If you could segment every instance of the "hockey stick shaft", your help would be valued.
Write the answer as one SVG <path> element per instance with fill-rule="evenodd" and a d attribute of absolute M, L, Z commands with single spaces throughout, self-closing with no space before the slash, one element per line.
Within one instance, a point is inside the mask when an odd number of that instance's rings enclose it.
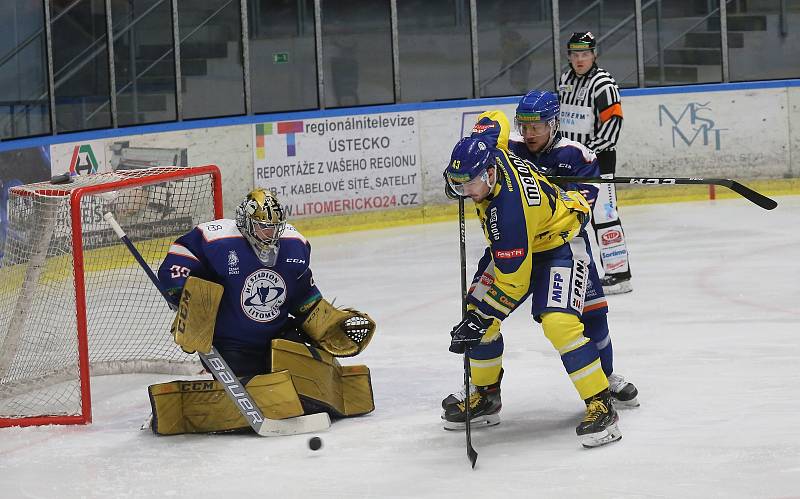
<path fill-rule="evenodd" d="M 646 185 L 717 185 L 725 187 L 735 192 L 751 202 L 767 210 L 771 210 L 777 207 L 777 202 L 770 198 L 736 181 L 729 179 L 687 178 L 681 178 L 677 177 L 671 178 L 658 177 L 654 178 L 642 177 L 616 177 L 608 179 L 596 177 L 587 178 L 568 176 L 547 176 L 551 181 L 573 183 L 608 183 L 623 184 Z"/>
<path fill-rule="evenodd" d="M 225 392 L 254 431 L 261 436 L 268 436 L 289 435 L 324 430 L 330 426 L 330 420 L 328 414 L 324 413 L 302 416 L 285 420 L 273 420 L 265 417 L 244 386 L 235 375 L 219 352 L 212 346 L 209 353 L 197 352 L 216 380 L 224 386 Z M 163 287 L 158 278 L 116 220 L 111 212 L 105 214 L 104 218 L 127 248 L 173 310 L 177 310 L 177 305 Z"/>
<path fill-rule="evenodd" d="M 164 298 L 172 310 L 177 310 L 178 305 L 172 297 L 166 292 L 155 274 L 116 220 L 112 213 L 108 212 L 104 216 L 105 221 L 109 224 L 120 239 L 155 286 Z"/>
<path fill-rule="evenodd" d="M 467 307 L 466 257 L 465 214 L 464 198 L 459 196 L 459 240 L 461 281 L 460 291 L 461 299 L 462 319 L 466 317 Z M 474 469 L 478 455 L 471 442 L 471 419 L 470 396 L 470 375 L 469 346 L 465 350 L 463 360 L 464 360 L 465 416 L 466 451 L 472 467 Z"/>

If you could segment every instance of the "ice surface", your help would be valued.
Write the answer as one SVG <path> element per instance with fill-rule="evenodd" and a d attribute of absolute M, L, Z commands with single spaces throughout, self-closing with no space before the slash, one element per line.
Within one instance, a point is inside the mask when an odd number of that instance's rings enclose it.
<path fill-rule="evenodd" d="M 530 317 L 527 303 L 503 324 L 505 342 L 502 425 L 473 432 L 473 442 L 480 456 L 474 471 L 466 459 L 463 433 L 445 432 L 440 425 L 440 399 L 459 388 L 463 376 L 461 358 L 448 352 L 448 331 L 460 316 L 458 232 L 455 222 L 313 238 L 314 276 L 328 299 L 369 312 L 379 325 L 377 336 L 359 361 L 371 367 L 377 410 L 368 416 L 338 422 L 321 435 L 325 447 L 315 453 L 306 446 L 309 435 L 263 439 L 254 435 L 199 435 L 159 437 L 138 429 L 149 410 L 145 386 L 176 377 L 160 375 L 105 376 L 93 378 L 94 423 L 84 427 L 0 428 L 0 498 L 313 497 L 433 497 L 438 498 L 553 497 L 779 497 L 800 495 L 800 368 L 800 301 L 796 295 L 800 278 L 800 197 L 779 197 L 780 207 L 769 213 L 743 200 L 623 207 L 622 215 L 631 253 L 634 293 L 610 297 L 610 318 L 617 370 L 639 387 L 641 408 L 621 412 L 622 442 L 587 451 L 579 446 L 573 429 L 584 410 L 555 352 Z M 471 266 L 482 251 L 483 240 L 475 220 L 468 222 L 468 253 Z"/>

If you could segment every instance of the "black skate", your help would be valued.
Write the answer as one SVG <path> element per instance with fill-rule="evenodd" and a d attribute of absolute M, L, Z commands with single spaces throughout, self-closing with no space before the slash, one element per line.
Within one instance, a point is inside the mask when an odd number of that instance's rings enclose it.
<path fill-rule="evenodd" d="M 621 433 L 617 426 L 618 419 L 618 415 L 611 402 L 611 394 L 607 389 L 586 400 L 586 413 L 582 421 L 576 428 L 576 432 L 582 445 L 588 448 L 598 447 L 622 439 Z"/>
<path fill-rule="evenodd" d="M 636 387 L 621 376 L 614 373 L 608 376 L 609 385 L 609 389 L 614 407 L 619 409 L 624 408 L 628 408 L 639 407 L 638 396 L 638 391 Z"/>
<path fill-rule="evenodd" d="M 477 386 L 470 384 L 470 428 L 492 426 L 500 423 L 499 412 L 501 408 L 500 379 L 497 383 L 487 386 Z M 442 402 L 442 415 L 443 425 L 446 430 L 465 430 L 465 416 L 464 389 L 462 391 L 448 396 Z"/>
<path fill-rule="evenodd" d="M 629 274 L 606 274 L 601 280 L 603 291 L 605 295 L 621 294 L 633 291 L 631 282 L 631 278 Z"/>

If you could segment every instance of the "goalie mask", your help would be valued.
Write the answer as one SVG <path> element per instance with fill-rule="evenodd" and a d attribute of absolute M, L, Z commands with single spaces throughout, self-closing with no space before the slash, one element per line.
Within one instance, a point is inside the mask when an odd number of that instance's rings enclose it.
<path fill-rule="evenodd" d="M 264 189 L 255 189 L 248 194 L 242 203 L 238 206 L 236 216 L 236 224 L 243 236 L 247 239 L 260 261 L 268 266 L 272 266 L 275 262 L 279 247 L 280 238 L 285 228 L 286 222 L 285 212 L 274 194 Z"/>

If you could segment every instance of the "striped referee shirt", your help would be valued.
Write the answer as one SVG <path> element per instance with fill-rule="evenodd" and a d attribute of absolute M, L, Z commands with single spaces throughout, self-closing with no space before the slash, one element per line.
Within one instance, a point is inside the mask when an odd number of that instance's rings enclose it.
<path fill-rule="evenodd" d="M 616 82 L 606 70 L 594 65 L 586 74 L 579 76 L 571 69 L 561 75 L 558 87 L 560 106 L 560 130 L 565 137 L 583 144 L 596 152 L 615 149 L 622 126 L 622 111 L 619 90 Z"/>

